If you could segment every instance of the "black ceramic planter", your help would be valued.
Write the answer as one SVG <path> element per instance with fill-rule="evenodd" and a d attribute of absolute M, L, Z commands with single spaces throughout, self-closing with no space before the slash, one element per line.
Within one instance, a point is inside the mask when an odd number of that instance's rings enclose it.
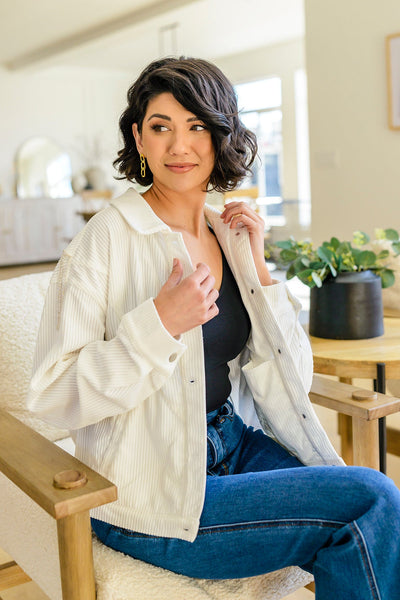
<path fill-rule="evenodd" d="M 369 270 L 361 272 L 340 273 L 337 277 L 324 281 L 321 288 L 315 287 L 311 289 L 310 300 L 310 309 L 309 332 L 311 336 L 333 339 L 361 339 L 377 337 L 384 333 L 383 322 L 383 312 L 381 278 Z"/>

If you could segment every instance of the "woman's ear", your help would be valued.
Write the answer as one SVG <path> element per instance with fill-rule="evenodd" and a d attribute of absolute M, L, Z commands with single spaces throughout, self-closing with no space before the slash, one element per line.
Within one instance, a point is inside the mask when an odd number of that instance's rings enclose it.
<path fill-rule="evenodd" d="M 142 143 L 141 136 L 138 129 L 137 123 L 133 123 L 132 125 L 132 129 L 133 135 L 135 139 L 137 149 L 139 154 L 143 154 L 143 147 Z"/>

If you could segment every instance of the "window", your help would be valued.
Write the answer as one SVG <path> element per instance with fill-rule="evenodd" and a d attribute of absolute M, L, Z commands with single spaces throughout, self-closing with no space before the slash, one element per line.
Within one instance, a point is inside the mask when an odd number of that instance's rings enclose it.
<path fill-rule="evenodd" d="M 259 157 L 253 165 L 253 176 L 246 180 L 243 187 L 257 186 L 259 194 L 258 204 L 260 214 L 264 217 L 268 217 L 269 224 L 280 225 L 284 224 L 282 209 L 281 178 L 282 150 L 282 116 L 281 105 L 282 101 L 281 88 L 281 80 L 277 76 L 266 79 L 237 85 L 235 89 L 238 97 L 238 102 L 242 123 L 256 134 L 259 148 Z"/>
<path fill-rule="evenodd" d="M 285 204 L 285 214 L 289 214 L 287 210 L 291 206 L 292 219 L 294 213 L 296 224 L 303 228 L 309 227 L 311 219 L 311 205 L 308 124 L 307 97 L 307 80 L 305 71 L 299 68 L 294 75 L 295 132 L 286 132 L 286 143 L 296 143 L 296 165 L 290 165 L 289 171 L 293 173 L 297 171 L 297 198 L 285 198 L 282 205 L 282 90 L 281 79 L 276 77 L 235 85 L 242 122 L 257 135 L 259 150 L 259 158 L 253 165 L 254 174 L 244 182 L 243 187 L 257 186 L 259 195 L 258 203 L 260 214 L 267 219 L 269 225 L 281 226 L 286 225 L 293 227 L 295 223 L 289 223 L 284 216 L 283 208 Z M 291 182 L 291 188 L 296 187 L 296 182 Z"/>

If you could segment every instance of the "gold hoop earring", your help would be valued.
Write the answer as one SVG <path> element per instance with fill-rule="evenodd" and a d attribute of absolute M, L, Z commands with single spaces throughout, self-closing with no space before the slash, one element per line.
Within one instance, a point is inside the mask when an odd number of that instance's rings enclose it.
<path fill-rule="evenodd" d="M 145 178 L 146 174 L 146 163 L 145 158 L 143 154 L 140 154 L 140 161 L 141 177 L 144 178 Z"/>

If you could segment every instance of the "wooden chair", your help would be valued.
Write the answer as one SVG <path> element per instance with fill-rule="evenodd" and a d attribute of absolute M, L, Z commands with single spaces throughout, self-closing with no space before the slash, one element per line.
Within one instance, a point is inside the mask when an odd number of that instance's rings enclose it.
<path fill-rule="evenodd" d="M 254 187 L 235 189 L 237 190 L 229 191 L 224 193 L 224 199 L 229 201 L 238 198 L 250 198 L 253 200 L 257 200 L 259 196 L 259 190 L 257 186 L 252 186 Z"/>
<path fill-rule="evenodd" d="M 221 600 L 230 599 L 269 600 L 282 598 L 310 582 L 311 577 L 299 568 L 291 567 L 269 574 L 251 578 L 223 581 L 211 581 L 187 578 L 133 559 L 104 546 L 91 535 L 89 509 L 116 500 L 117 491 L 114 485 L 47 439 L 65 436 L 65 432 L 42 430 L 46 437 L 34 430 L 43 426 L 23 411 L 23 402 L 31 368 L 32 356 L 42 305 L 50 274 L 36 274 L 0 282 L 0 406 L 0 492 L 2 500 L 0 515 L 0 546 L 16 560 L 0 568 L 0 590 L 33 578 L 52 600 L 132 600 L 169 600 Z M 381 395 L 356 412 L 357 401 L 352 399 L 354 387 L 316 376 L 310 397 L 314 402 L 353 416 L 354 422 L 363 422 L 358 431 L 363 431 L 364 422 L 400 409 L 400 400 Z M 354 439 L 358 449 L 355 454 L 361 465 L 374 466 L 375 458 L 360 436 Z"/>
<path fill-rule="evenodd" d="M 82 199 L 82 209 L 76 213 L 83 218 L 86 222 L 100 210 L 105 207 L 112 197 L 112 190 L 106 189 L 108 190 L 83 190 L 79 193 Z"/>

